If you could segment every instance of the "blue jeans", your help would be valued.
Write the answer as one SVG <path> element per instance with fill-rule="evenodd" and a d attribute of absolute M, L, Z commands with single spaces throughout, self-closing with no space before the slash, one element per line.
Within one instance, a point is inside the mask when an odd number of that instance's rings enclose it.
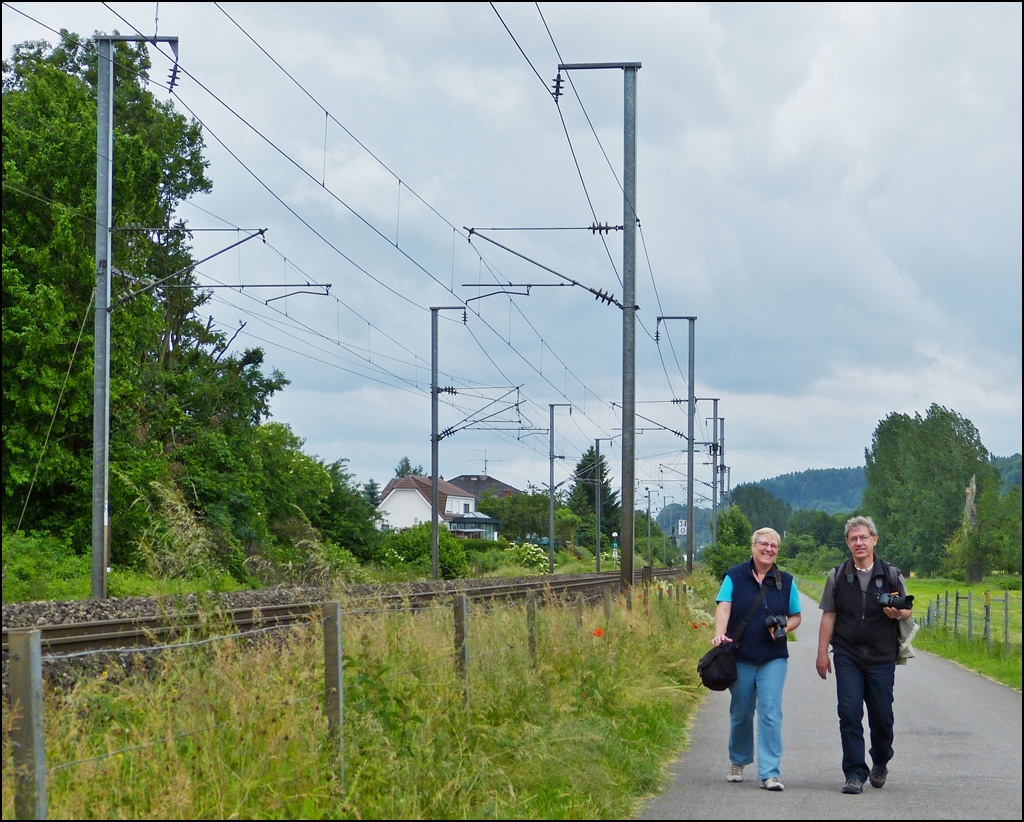
<path fill-rule="evenodd" d="M 874 766 L 885 767 L 893 756 L 894 723 L 893 702 L 895 663 L 872 665 L 859 665 L 852 659 L 840 653 L 833 653 L 833 659 L 837 684 L 838 712 L 843 754 L 842 768 L 846 778 L 855 777 L 865 782 L 870 774 L 865 758 L 865 746 L 863 726 L 863 707 L 867 706 L 871 745 L 870 753 Z"/>
<path fill-rule="evenodd" d="M 780 764 L 782 753 L 782 709 L 783 691 L 789 660 L 782 658 L 758 665 L 737 660 L 738 679 L 731 687 L 729 754 L 731 764 L 746 766 L 754 762 L 754 737 L 753 718 L 756 711 L 758 717 L 757 732 L 757 756 L 758 778 L 762 780 L 780 776 Z"/>

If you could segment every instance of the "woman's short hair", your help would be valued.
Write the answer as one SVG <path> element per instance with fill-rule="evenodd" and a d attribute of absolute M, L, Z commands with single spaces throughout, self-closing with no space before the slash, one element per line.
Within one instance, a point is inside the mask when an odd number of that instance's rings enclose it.
<path fill-rule="evenodd" d="M 765 527 L 755 531 L 752 535 L 751 540 L 751 547 L 757 542 L 759 537 L 766 536 L 774 537 L 774 539 L 777 545 L 781 545 L 781 538 L 777 531 L 769 527 Z"/>
<path fill-rule="evenodd" d="M 878 537 L 877 529 L 871 517 L 865 516 L 856 516 L 847 520 L 845 526 L 844 537 L 847 536 L 852 529 L 861 526 L 867 527 L 871 536 Z"/>

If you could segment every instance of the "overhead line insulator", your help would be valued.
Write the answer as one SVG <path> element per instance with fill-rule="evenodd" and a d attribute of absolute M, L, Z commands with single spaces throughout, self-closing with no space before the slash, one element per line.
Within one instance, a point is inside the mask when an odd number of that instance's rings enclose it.
<path fill-rule="evenodd" d="M 563 95 L 562 86 L 563 81 L 560 70 L 553 82 L 553 97 L 557 103 L 559 97 Z"/>

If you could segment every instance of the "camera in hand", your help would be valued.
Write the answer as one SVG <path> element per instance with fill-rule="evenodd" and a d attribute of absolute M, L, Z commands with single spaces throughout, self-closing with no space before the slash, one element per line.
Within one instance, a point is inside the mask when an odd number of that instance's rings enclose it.
<path fill-rule="evenodd" d="M 775 628 L 775 634 L 774 636 L 776 641 L 784 641 L 786 638 L 786 628 L 788 620 L 786 616 L 773 614 L 765 619 L 765 625 L 767 629 Z"/>
<path fill-rule="evenodd" d="M 897 592 L 891 593 L 883 593 L 879 595 L 879 603 L 884 607 L 891 607 L 900 610 L 911 609 L 914 598 L 914 595 L 901 595 Z"/>

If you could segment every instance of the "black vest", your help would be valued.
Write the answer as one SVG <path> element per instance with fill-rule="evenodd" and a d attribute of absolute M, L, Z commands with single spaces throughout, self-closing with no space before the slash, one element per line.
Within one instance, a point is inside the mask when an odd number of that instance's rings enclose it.
<path fill-rule="evenodd" d="M 833 591 L 836 620 L 832 638 L 833 651 L 851 658 L 860 665 L 896 663 L 899 647 L 899 623 L 887 616 L 878 600 L 880 594 L 894 591 L 898 573 L 894 566 L 889 566 L 876 556 L 867 591 L 862 591 L 850 560 L 841 565 L 835 575 Z"/>
<path fill-rule="evenodd" d="M 765 619 L 772 614 L 789 616 L 789 604 L 793 580 L 790 574 L 781 571 L 782 589 L 777 589 L 774 571 L 769 571 L 764 580 L 766 594 L 741 635 L 737 648 L 737 660 L 758 665 L 779 658 L 789 658 L 788 642 L 773 640 L 765 624 Z M 762 585 L 757 582 L 753 575 L 754 568 L 752 560 L 731 567 L 727 573 L 733 584 L 732 602 L 727 634 L 732 636 L 760 593 Z"/>

